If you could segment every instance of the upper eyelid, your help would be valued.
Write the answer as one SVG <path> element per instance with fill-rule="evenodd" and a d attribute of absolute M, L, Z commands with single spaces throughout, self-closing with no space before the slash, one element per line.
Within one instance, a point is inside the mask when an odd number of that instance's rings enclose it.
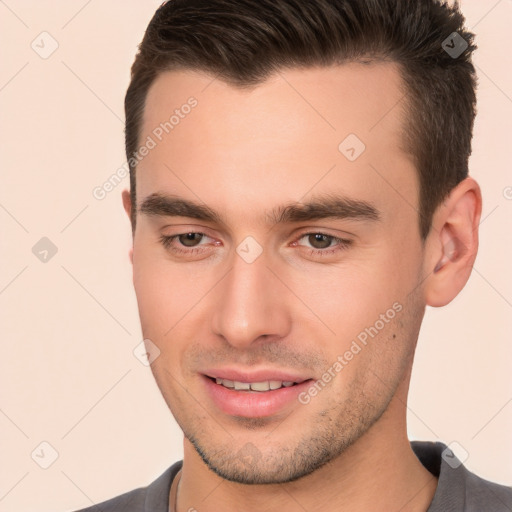
<path fill-rule="evenodd" d="M 295 238 L 300 238 L 306 236 L 306 235 L 319 234 L 335 238 L 342 238 L 342 235 L 336 235 L 328 232 L 328 230 L 324 230 L 320 229 L 316 230 L 308 228 L 306 231 L 301 232 L 294 235 Z M 209 237 L 210 238 L 217 238 L 204 231 L 192 229 L 190 230 L 183 230 L 168 236 L 178 236 L 187 234 L 192 233 L 197 234 L 201 234 Z"/>
<path fill-rule="evenodd" d="M 352 238 L 356 239 L 360 237 L 355 233 L 334 227 L 318 226 L 314 225 L 303 225 L 307 222 L 302 222 L 303 226 L 293 227 L 290 232 L 279 237 L 282 240 L 292 237 L 296 240 L 300 237 L 310 234 L 320 233 L 334 238 L 343 239 Z M 176 229 L 182 229 L 182 231 L 177 232 L 170 236 L 185 234 L 190 232 L 203 234 L 214 239 L 220 238 L 210 233 L 218 233 L 219 230 L 214 227 L 198 223 L 191 222 L 189 226 L 192 229 L 187 229 L 189 223 L 185 222 L 181 222 L 178 224 L 166 224 L 159 229 L 169 228 Z M 231 235 L 222 228 L 220 231 L 224 237 L 230 241 L 232 241 Z M 334 230 L 336 234 L 329 232 Z"/>
<path fill-rule="evenodd" d="M 337 246 L 343 246 L 345 247 L 353 245 L 353 240 L 351 239 L 333 235 L 327 233 L 319 232 L 307 232 L 297 237 L 293 243 L 296 244 L 300 240 L 306 236 L 314 234 L 320 234 L 328 237 L 332 239 L 331 242 L 334 242 L 334 245 L 328 247 L 323 249 L 318 249 L 314 247 L 302 246 L 307 249 L 315 251 L 322 253 L 327 253 L 332 250 Z"/>

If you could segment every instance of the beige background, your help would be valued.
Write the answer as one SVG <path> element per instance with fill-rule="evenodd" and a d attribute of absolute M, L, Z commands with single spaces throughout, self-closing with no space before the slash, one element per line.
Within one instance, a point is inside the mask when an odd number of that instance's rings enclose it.
<path fill-rule="evenodd" d="M 121 190 L 129 186 L 128 177 L 102 201 L 93 198 L 92 190 L 106 181 L 125 161 L 123 145 L 123 103 L 133 57 L 146 25 L 161 0 L 141 2 L 85 0 L 43 2 L 0 0 L 0 33 L 3 61 L 0 71 L 1 145 L 3 184 L 0 191 L 0 220 L 2 228 L 2 263 L 0 271 L 0 298 L 2 334 L 0 421 L 0 511 L 66 511 L 88 506 L 151 481 L 182 456 L 181 433 L 164 403 L 149 371 L 132 355 L 141 335 L 128 255 L 132 235 L 121 202 Z M 509 265 L 512 260 L 511 228 L 512 208 L 511 142 L 512 126 L 512 81 L 510 49 L 512 45 L 512 0 L 466 0 L 462 2 L 468 25 L 477 32 L 479 49 L 475 59 L 480 78 L 479 107 L 470 172 L 482 185 L 484 202 L 480 252 L 472 275 L 463 293 L 444 309 L 428 309 L 420 339 L 410 397 L 409 429 L 411 438 L 456 441 L 470 454 L 465 465 L 482 476 L 503 483 L 512 484 L 512 381 L 511 376 L 512 276 Z M 31 251 L 40 238 L 48 237 L 59 251 L 44 264 Z M 58 49 L 45 60 L 31 48 L 32 40 L 39 52 L 50 50 L 52 42 L 43 30 L 58 42 Z M 51 449 L 39 444 L 45 440 L 58 452 L 58 459 L 46 470 L 37 465 L 50 461 Z"/>

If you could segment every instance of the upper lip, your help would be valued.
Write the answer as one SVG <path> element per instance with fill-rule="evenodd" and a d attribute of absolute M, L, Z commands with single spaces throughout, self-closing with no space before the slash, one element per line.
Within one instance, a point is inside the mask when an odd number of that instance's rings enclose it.
<path fill-rule="evenodd" d="M 243 370 L 228 368 L 217 368 L 204 371 L 205 375 L 212 378 L 219 378 L 233 381 L 251 383 L 270 381 L 276 381 L 300 383 L 310 379 L 311 377 L 302 375 L 284 370 L 277 369 Z"/>

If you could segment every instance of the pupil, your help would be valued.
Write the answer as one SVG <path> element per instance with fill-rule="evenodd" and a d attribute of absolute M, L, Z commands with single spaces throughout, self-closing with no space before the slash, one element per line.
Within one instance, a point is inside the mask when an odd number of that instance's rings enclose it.
<path fill-rule="evenodd" d="M 309 236 L 309 242 L 316 248 L 325 248 L 329 247 L 330 243 L 330 239 L 331 238 L 326 235 L 320 234 L 314 234 Z M 317 243 L 321 244 L 319 246 L 314 244 L 319 244 Z"/>

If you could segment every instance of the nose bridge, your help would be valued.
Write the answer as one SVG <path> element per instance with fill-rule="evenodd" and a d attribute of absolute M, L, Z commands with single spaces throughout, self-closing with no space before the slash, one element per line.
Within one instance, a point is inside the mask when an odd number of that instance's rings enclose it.
<path fill-rule="evenodd" d="M 269 263 L 264 254 L 251 261 L 238 253 L 233 255 L 232 265 L 219 290 L 220 294 L 215 302 L 212 323 L 212 329 L 217 335 L 221 335 L 230 344 L 241 348 L 248 346 L 262 336 L 266 335 L 275 336 L 284 336 L 290 326 L 289 315 L 282 295 L 284 291 L 282 285 L 267 266 Z M 240 250 L 244 248 L 241 243 Z"/>

